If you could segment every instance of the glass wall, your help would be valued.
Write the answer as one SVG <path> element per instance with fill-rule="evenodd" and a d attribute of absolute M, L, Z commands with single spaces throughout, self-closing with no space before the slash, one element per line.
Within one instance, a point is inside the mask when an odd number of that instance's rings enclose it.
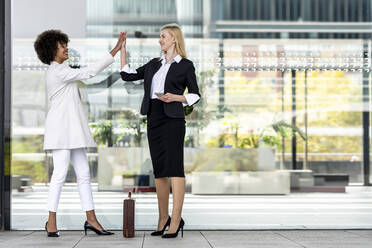
<path fill-rule="evenodd" d="M 363 25 L 371 22 L 371 1 L 305 1 L 199 1 L 195 0 L 183 1 L 105 1 L 87 0 L 82 7 L 86 10 L 83 25 L 68 25 L 62 31 L 73 33 L 69 46 L 70 59 L 66 63 L 83 67 L 95 62 L 113 47 L 119 31 L 128 31 L 128 59 L 131 67 L 136 68 L 159 56 L 158 34 L 161 26 L 169 22 L 178 22 L 185 32 L 187 55 L 194 63 L 202 99 L 188 116 L 185 143 L 186 196 L 184 214 L 189 221 L 189 228 L 216 229 L 272 228 L 310 226 L 319 218 L 327 229 L 327 222 L 335 221 L 339 227 L 372 225 L 370 217 L 363 220 L 317 212 L 306 204 L 307 201 L 322 205 L 326 197 L 348 200 L 347 188 L 363 184 L 363 128 L 362 123 L 364 74 L 370 76 L 370 57 L 363 58 L 363 49 L 368 48 L 371 55 L 370 32 L 316 31 L 292 32 L 285 21 L 295 24 L 299 21 L 312 22 L 359 22 Z M 122 202 L 128 191 L 134 191 L 137 202 L 136 225 L 138 229 L 153 229 L 157 220 L 157 209 L 154 180 L 148 148 L 145 117 L 139 114 L 143 91 L 143 82 L 125 82 L 120 79 L 118 55 L 114 64 L 93 79 L 77 82 L 82 100 L 97 147 L 88 149 L 88 155 L 97 214 L 104 225 L 111 229 L 121 229 Z M 37 58 L 32 46 L 37 34 L 43 31 L 36 28 L 33 35 L 21 36 L 23 25 L 17 25 L 13 39 L 12 106 L 12 229 L 42 229 L 47 216 L 46 203 L 48 185 L 53 169 L 51 154 L 42 150 L 45 118 L 48 108 L 45 86 L 45 67 Z M 85 216 L 80 209 L 74 171 L 70 166 L 60 203 L 58 221 L 61 229 L 80 229 Z M 244 21 L 269 21 L 266 32 L 246 32 L 242 26 Z M 221 21 L 231 21 L 228 31 L 220 29 Z M 322 2 L 328 2 L 336 7 L 325 10 Z M 23 12 L 21 4 L 15 4 L 13 11 Z M 274 24 L 281 28 L 287 28 L 286 32 L 276 32 Z M 337 210 L 337 204 L 330 207 L 327 211 Z M 266 207 L 270 201 L 274 204 L 272 209 Z M 264 214 L 266 208 L 268 213 L 266 217 L 256 217 Z M 40 6 L 40 12 L 49 10 Z"/>

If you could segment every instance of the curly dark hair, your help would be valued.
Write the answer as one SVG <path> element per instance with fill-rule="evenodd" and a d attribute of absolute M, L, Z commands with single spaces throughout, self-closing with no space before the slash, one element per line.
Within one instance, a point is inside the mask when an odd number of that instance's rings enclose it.
<path fill-rule="evenodd" d="M 63 44 L 67 44 L 69 41 L 68 35 L 64 33 L 59 30 L 47 30 L 45 31 L 39 35 L 34 43 L 34 48 L 36 52 L 38 57 L 41 61 L 42 63 L 50 65 L 50 64 L 54 59 L 56 55 L 58 47 L 58 43 Z"/>

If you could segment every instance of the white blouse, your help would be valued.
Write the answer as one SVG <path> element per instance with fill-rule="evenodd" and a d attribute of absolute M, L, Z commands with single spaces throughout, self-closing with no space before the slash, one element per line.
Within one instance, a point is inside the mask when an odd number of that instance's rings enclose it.
<path fill-rule="evenodd" d="M 165 56 L 163 55 L 159 60 L 161 61 L 162 65 L 159 69 L 154 75 L 152 79 L 151 92 L 150 91 L 151 99 L 155 99 L 159 98 L 154 94 L 157 93 L 164 93 L 165 81 L 167 74 L 172 63 L 176 62 L 177 63 L 181 62 L 182 57 L 179 55 L 175 56 L 172 60 L 167 63 L 166 62 Z M 189 93 L 184 95 L 186 99 L 187 103 L 187 104 L 183 103 L 183 106 L 192 105 L 200 99 L 200 98 L 197 94 Z M 127 73 L 135 74 L 138 72 L 135 70 L 130 68 L 128 64 L 126 64 L 121 70 Z"/>
<path fill-rule="evenodd" d="M 106 54 L 103 58 L 96 63 L 85 68 L 79 69 L 72 69 L 67 65 L 62 63 L 52 62 L 46 73 L 46 85 L 49 103 L 49 108 L 45 122 L 44 145 L 44 150 L 63 149 L 70 149 L 90 147 L 97 147 L 93 139 L 89 128 L 88 121 L 81 102 L 76 80 L 81 80 L 88 79 L 96 75 L 115 61 L 111 54 Z"/>

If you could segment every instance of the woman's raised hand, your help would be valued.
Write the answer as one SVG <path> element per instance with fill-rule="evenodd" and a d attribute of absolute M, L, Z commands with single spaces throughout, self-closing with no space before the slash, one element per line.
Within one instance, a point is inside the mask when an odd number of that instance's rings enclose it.
<path fill-rule="evenodd" d="M 121 32 L 117 42 L 114 48 L 111 52 L 110 52 L 112 56 L 115 56 L 118 51 L 120 51 L 121 48 L 124 41 L 125 43 L 126 39 L 126 32 Z"/>
<path fill-rule="evenodd" d="M 120 47 L 121 51 L 120 54 L 121 68 L 122 68 L 127 64 L 126 53 L 126 44 L 127 32 L 122 32 L 121 34 L 123 39 Z"/>
<path fill-rule="evenodd" d="M 121 48 L 126 48 L 126 44 L 127 32 L 123 32 L 123 42 L 122 40 Z"/>
<path fill-rule="evenodd" d="M 120 35 L 118 39 L 117 43 L 115 47 L 117 50 L 120 50 L 124 41 L 126 41 L 126 32 L 120 32 Z"/>

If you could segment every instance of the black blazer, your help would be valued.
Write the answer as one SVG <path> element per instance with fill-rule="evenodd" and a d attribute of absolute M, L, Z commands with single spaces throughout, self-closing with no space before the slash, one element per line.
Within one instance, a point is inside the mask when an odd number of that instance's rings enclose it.
<path fill-rule="evenodd" d="M 171 64 L 165 80 L 164 93 L 170 93 L 179 95 L 183 95 L 186 88 L 188 88 L 188 93 L 194 93 L 200 96 L 199 90 L 196 79 L 195 70 L 192 62 L 188 59 L 182 58 L 179 63 L 175 62 Z M 148 114 L 150 101 L 150 94 L 153 75 L 161 68 L 161 62 L 159 58 L 154 58 L 146 64 L 136 69 L 137 73 L 135 74 L 131 73 L 121 72 L 121 76 L 124 81 L 134 81 L 144 79 L 144 95 L 141 107 L 141 114 L 144 115 Z M 175 118 L 184 118 L 185 115 L 183 106 L 181 102 L 171 102 L 169 103 L 164 103 L 164 112 L 168 117 Z"/>

